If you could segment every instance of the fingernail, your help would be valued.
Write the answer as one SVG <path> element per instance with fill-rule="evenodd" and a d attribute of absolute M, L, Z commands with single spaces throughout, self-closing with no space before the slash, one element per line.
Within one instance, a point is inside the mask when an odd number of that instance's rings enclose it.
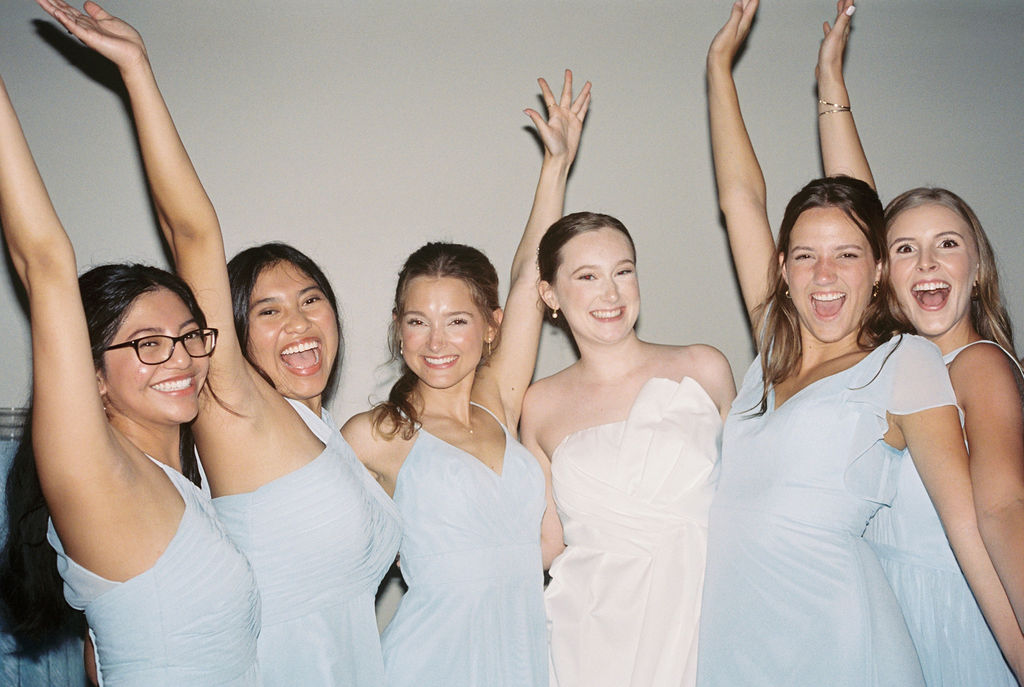
<path fill-rule="evenodd" d="M 851 5 L 845 12 L 846 16 L 851 16 L 854 14 L 856 7 Z"/>

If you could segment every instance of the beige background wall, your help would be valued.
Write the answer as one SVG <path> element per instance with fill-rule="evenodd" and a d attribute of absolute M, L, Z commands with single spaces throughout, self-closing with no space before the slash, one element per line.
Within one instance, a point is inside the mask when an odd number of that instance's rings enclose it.
<path fill-rule="evenodd" d="M 521 109 L 538 106 L 537 75 L 559 83 L 564 66 L 594 83 L 593 102 L 566 207 L 614 213 L 630 227 L 637 242 L 644 304 L 640 335 L 658 342 L 709 342 L 726 352 L 739 378 L 753 356 L 716 206 L 708 143 L 703 71 L 706 46 L 728 14 L 728 1 L 604 1 L 344 2 L 283 0 L 235 2 L 110 0 L 108 8 L 140 28 L 183 138 L 220 214 L 229 251 L 272 239 L 289 241 L 318 259 L 339 292 L 348 344 L 340 392 L 332 407 L 339 421 L 360 410 L 389 383 L 384 342 L 396 272 L 407 253 L 428 239 L 447 238 L 483 247 L 504 277 L 529 206 L 541 155 Z M 932 183 L 953 188 L 974 206 L 995 243 L 1011 313 L 1024 336 L 1024 261 L 1020 226 L 1024 165 L 1024 7 L 1018 0 L 864 0 L 856 15 L 847 71 L 853 105 L 884 201 L 910 186 Z M 116 92 L 117 74 L 49 23 L 31 0 L 5 0 L 0 7 L 0 66 L 53 199 L 75 243 L 81 267 L 108 261 L 139 260 L 165 264 L 146 194 L 130 124 Z M 737 75 L 748 123 L 770 187 L 770 215 L 776 224 L 788 197 L 818 171 L 813 71 L 822 20 L 831 20 L 834 5 L 826 0 L 765 0 Z M 27 323 L 5 264 L 0 266 L 0 318 L 5 354 L 0 370 L 0 405 L 22 405 L 30 388 Z M 571 362 L 573 352 L 561 334 L 550 328 L 543 334 L 538 375 L 544 376 Z"/>

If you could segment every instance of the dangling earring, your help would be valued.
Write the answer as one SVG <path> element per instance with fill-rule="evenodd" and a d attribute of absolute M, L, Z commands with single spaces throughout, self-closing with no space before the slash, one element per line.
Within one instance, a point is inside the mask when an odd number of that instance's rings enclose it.
<path fill-rule="evenodd" d="M 487 341 L 486 339 L 487 347 L 487 358 L 491 357 L 492 351 L 492 342 L 489 338 Z"/>
<path fill-rule="evenodd" d="M 871 297 L 873 301 L 878 296 L 879 292 L 879 281 L 875 281 L 873 285 L 873 286 L 872 294 Z"/>
<path fill-rule="evenodd" d="M 979 285 L 977 281 L 975 281 L 972 288 L 971 299 L 974 300 L 979 300 Z"/>
<path fill-rule="evenodd" d="M 404 358 L 404 341 L 400 339 L 400 356 Z"/>
<path fill-rule="evenodd" d="M 558 308 L 556 307 L 552 309 L 551 317 L 554 321 L 558 319 Z"/>

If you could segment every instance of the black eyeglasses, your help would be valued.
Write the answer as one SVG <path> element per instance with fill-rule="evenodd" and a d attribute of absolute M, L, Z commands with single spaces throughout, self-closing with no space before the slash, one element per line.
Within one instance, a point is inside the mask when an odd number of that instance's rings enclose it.
<path fill-rule="evenodd" d="M 209 357 L 214 351 L 218 330 L 214 328 L 195 329 L 176 337 L 165 335 L 152 335 L 113 345 L 103 349 L 107 351 L 123 348 L 133 348 L 140 362 L 150 365 L 162 364 L 171 358 L 176 344 L 180 342 L 189 356 L 193 358 Z"/>

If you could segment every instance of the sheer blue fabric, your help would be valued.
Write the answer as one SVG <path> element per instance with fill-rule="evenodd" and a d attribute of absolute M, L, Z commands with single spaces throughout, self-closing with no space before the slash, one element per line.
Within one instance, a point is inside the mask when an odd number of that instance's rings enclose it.
<path fill-rule="evenodd" d="M 905 414 L 956 403 L 938 348 L 920 337 L 902 336 L 880 346 L 853 367 L 810 384 L 776 408 L 774 394 L 769 393 L 767 413 L 755 415 L 763 387 L 759 358 L 749 368 L 725 425 L 719 485 L 710 512 L 708 557 L 699 640 L 698 685 L 730 686 L 827 685 L 835 687 L 902 686 L 924 685 L 919 661 L 898 604 L 876 556 L 862 535 L 869 518 L 895 495 L 898 470 L 905 456 L 884 442 L 888 413 Z"/>
<path fill-rule="evenodd" d="M 1014 687 L 1017 683 L 982 615 L 950 547 L 941 523 L 912 460 L 908 456 L 900 465 L 898 492 L 890 508 L 880 509 L 869 525 L 865 535 L 878 556 L 900 605 L 919 656 L 928 687 Z M 959 348 L 944 356 L 945 363 L 950 364 L 964 348 Z"/>

